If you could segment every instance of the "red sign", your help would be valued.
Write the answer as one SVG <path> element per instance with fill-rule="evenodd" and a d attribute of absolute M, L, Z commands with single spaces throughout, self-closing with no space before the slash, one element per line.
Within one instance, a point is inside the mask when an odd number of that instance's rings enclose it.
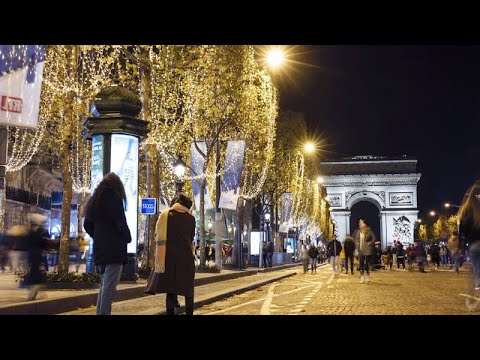
<path fill-rule="evenodd" d="M 11 97 L 7 96 L 3 96 L 2 95 L 1 100 L 0 110 L 3 111 L 9 112 L 20 113 L 22 112 L 23 102 L 22 98 Z"/>

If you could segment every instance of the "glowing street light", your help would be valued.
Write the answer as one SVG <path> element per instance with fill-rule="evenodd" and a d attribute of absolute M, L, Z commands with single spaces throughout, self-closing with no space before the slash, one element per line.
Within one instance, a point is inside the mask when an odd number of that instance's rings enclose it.
<path fill-rule="evenodd" d="M 175 182 L 176 188 L 176 195 L 180 194 L 182 192 L 184 184 L 183 179 L 185 172 L 185 168 L 186 166 L 181 157 L 182 156 L 178 156 L 177 160 L 175 161 L 173 165 L 175 174 L 177 178 Z"/>
<path fill-rule="evenodd" d="M 278 48 L 274 48 L 268 52 L 266 59 L 269 66 L 274 69 L 280 67 L 284 62 L 284 52 L 282 49 Z"/>
<path fill-rule="evenodd" d="M 315 152 L 315 144 L 312 143 L 312 142 L 308 142 L 304 144 L 304 150 L 305 152 L 310 154 L 311 153 Z"/>
<path fill-rule="evenodd" d="M 323 184 L 324 182 L 324 178 L 322 176 L 318 176 L 316 180 L 317 183 L 319 184 Z"/>
<path fill-rule="evenodd" d="M 417 218 L 417 223 L 421 223 L 422 221 L 423 220 L 419 218 L 418 220 Z"/>
<path fill-rule="evenodd" d="M 443 205 L 447 208 L 453 207 L 456 208 L 460 208 L 460 206 L 454 204 L 446 203 Z"/>
<path fill-rule="evenodd" d="M 435 216 L 436 214 L 436 212 L 435 211 L 431 211 L 429 212 L 430 216 Z"/>

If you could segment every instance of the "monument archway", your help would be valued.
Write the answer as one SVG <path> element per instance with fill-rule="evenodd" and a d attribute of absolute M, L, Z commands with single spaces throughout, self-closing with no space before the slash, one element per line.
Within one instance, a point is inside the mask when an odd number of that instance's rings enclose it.
<path fill-rule="evenodd" d="M 418 217 L 417 198 L 417 184 L 422 175 L 416 171 L 417 160 L 406 156 L 392 157 L 366 155 L 368 156 L 358 156 L 322 162 L 321 167 L 324 178 L 324 186 L 327 192 L 331 215 L 336 224 L 335 233 L 342 242 L 346 234 L 354 232 L 350 225 L 351 210 L 354 205 L 361 201 L 367 201 L 375 205 L 379 211 L 380 232 L 377 236 L 383 247 L 392 244 L 395 239 L 407 244 L 413 242 L 414 227 Z"/>
<path fill-rule="evenodd" d="M 363 200 L 355 203 L 350 209 L 351 213 L 350 220 L 350 228 L 353 234 L 355 229 L 357 229 L 359 225 L 359 219 L 362 218 L 367 222 L 375 234 L 376 238 L 380 238 L 381 231 L 380 230 L 380 221 L 379 214 L 381 210 L 377 205 L 370 201 L 363 201 Z"/>

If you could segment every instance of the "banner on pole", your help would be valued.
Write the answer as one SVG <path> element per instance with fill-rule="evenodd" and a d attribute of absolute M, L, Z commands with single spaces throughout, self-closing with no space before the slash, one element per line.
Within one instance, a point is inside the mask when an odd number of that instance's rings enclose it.
<path fill-rule="evenodd" d="M 242 140 L 238 141 L 228 141 L 227 145 L 225 165 L 221 186 L 221 194 L 219 204 L 220 208 L 235 210 L 237 209 L 237 203 L 240 193 L 241 178 L 242 174 L 245 148 L 245 141 Z"/>
<path fill-rule="evenodd" d="M 205 160 L 201 154 L 196 150 L 195 143 L 191 143 L 191 168 L 193 172 L 192 176 L 199 176 L 203 175 L 203 168 Z M 192 185 L 195 204 L 196 209 L 200 209 L 200 185 L 199 181 L 194 178 L 192 181 Z M 212 209 L 214 208 L 210 196 L 207 185 L 205 188 L 205 210 Z M 203 141 L 197 141 L 197 144 L 200 150 L 204 153 L 206 153 L 206 143 Z"/>
<path fill-rule="evenodd" d="M 20 127 L 33 128 L 37 127 L 39 109 L 42 78 L 46 46 L 44 45 L 0 45 L 0 125 L 16 126 Z"/>

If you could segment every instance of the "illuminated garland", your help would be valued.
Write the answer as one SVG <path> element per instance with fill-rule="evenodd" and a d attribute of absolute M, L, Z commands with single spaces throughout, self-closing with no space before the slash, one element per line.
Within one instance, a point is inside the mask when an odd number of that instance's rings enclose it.
<path fill-rule="evenodd" d="M 39 115 L 38 125 L 36 129 L 24 129 L 15 127 L 7 126 L 8 138 L 11 142 L 11 150 L 6 167 L 6 172 L 14 172 L 23 168 L 31 159 L 35 153 L 43 136 L 45 128 L 45 119 L 42 119 Z M 27 53 L 30 45 L 16 45 L 14 50 L 18 51 L 18 56 L 16 60 L 23 61 L 25 65 L 28 60 Z M 4 54 L 0 47 L 0 57 L 5 63 L 6 68 L 9 68 L 9 63 L 5 59 L 7 54 Z M 7 59 L 11 59 L 10 55 Z M 38 50 L 39 46 L 35 48 Z"/>

